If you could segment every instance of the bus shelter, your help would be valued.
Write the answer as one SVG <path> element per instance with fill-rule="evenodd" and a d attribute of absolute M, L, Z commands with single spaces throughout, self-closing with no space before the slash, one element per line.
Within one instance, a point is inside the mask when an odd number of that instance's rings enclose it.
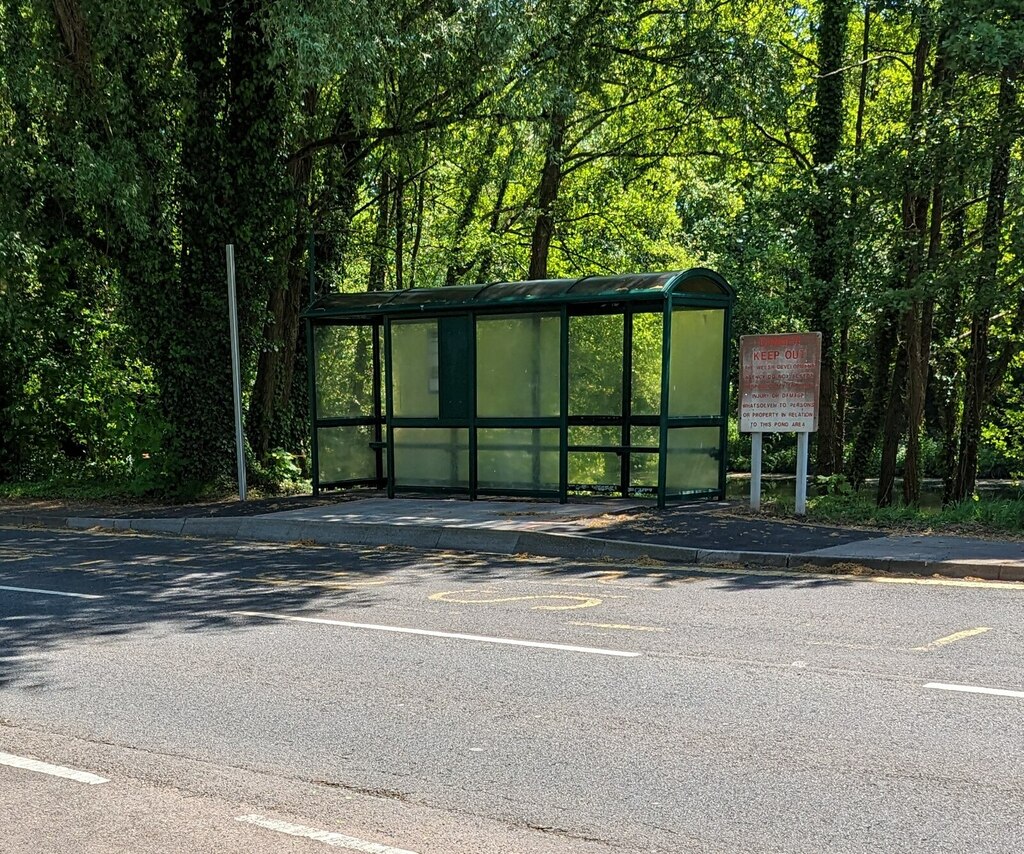
<path fill-rule="evenodd" d="M 556 498 L 563 502 L 575 495 L 657 496 L 659 507 L 673 501 L 725 497 L 730 315 L 735 293 L 719 274 L 700 268 L 680 272 L 325 295 L 305 311 L 310 350 L 313 491 L 366 484 L 386 489 L 389 498 L 404 492 Z"/>

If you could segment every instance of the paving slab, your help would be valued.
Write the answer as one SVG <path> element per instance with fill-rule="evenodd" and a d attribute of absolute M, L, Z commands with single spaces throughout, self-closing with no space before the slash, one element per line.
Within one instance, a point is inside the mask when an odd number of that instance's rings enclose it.
<path fill-rule="evenodd" d="M 252 518 L 312 522 L 328 522 L 357 525 L 376 524 L 406 526 L 517 531 L 541 531 L 549 533 L 585 533 L 593 528 L 588 521 L 608 514 L 636 508 L 638 504 L 614 501 L 574 504 L 560 504 L 547 502 L 475 501 L 452 499 L 361 499 L 338 505 L 315 506 L 265 514 Z"/>
<path fill-rule="evenodd" d="M 920 535 L 900 535 L 874 538 L 813 550 L 812 555 L 857 559 L 868 558 L 935 563 L 939 562 L 981 565 L 1017 564 L 1024 568 L 1024 542 L 1001 541 L 963 537 Z"/>
<path fill-rule="evenodd" d="M 275 512 L 137 518 L 100 515 L 53 520 L 66 527 L 120 529 L 228 539 L 363 545 L 389 545 L 509 554 L 523 552 L 552 557 L 630 562 L 653 560 L 676 566 L 700 564 L 798 568 L 833 567 L 854 563 L 878 571 L 1024 581 L 1024 542 L 922 534 L 893 536 L 879 530 L 842 528 L 756 516 L 727 501 L 677 506 L 659 511 L 646 501 L 599 500 L 565 504 L 535 501 L 406 498 L 389 500 L 377 494 L 364 497 L 348 496 L 335 503 L 262 504 L 262 509 L 274 508 Z"/>

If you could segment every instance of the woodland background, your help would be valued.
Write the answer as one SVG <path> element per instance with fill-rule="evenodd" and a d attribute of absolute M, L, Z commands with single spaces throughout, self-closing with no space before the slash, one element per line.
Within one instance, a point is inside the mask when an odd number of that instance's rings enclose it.
<path fill-rule="evenodd" d="M 311 234 L 320 293 L 711 266 L 739 290 L 734 334 L 810 329 L 824 333 L 822 416 L 812 463 L 817 474 L 869 485 L 879 504 L 919 501 L 923 476 L 942 478 L 948 504 L 971 497 L 979 477 L 1024 476 L 1024 103 L 1024 0 L 460 0 L 167 0 L 2 0 L 0 27 L 0 482 L 91 483 L 110 493 L 191 497 L 229 484 L 234 464 L 223 245 L 236 243 L 249 452 L 257 481 L 268 486 L 302 474 L 308 442 L 305 342 L 298 316 L 306 302 Z M 787 464 L 787 438 L 767 448 L 769 461 Z M 734 434 L 733 465 L 744 466 L 745 443 Z"/>

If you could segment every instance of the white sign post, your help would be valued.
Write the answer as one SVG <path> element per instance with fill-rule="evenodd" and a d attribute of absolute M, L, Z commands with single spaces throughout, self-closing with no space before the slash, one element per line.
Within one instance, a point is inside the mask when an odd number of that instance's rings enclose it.
<path fill-rule="evenodd" d="M 806 506 L 809 433 L 816 431 L 819 399 L 821 333 L 792 333 L 777 335 L 741 336 L 740 405 L 740 431 L 752 433 L 750 506 L 755 510 L 760 508 L 762 449 L 762 433 L 767 432 L 797 432 L 796 497 L 795 511 L 797 515 L 806 515 Z"/>
<path fill-rule="evenodd" d="M 246 471 L 244 449 L 244 436 L 242 422 L 242 407 L 240 373 L 239 338 L 235 279 L 234 244 L 226 244 L 226 254 L 229 312 L 229 318 L 235 424 L 236 454 L 239 500 L 245 501 L 247 497 Z"/>

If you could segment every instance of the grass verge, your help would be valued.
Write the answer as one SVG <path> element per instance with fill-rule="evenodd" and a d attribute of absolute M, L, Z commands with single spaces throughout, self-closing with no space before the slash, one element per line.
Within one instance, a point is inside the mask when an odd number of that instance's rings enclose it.
<path fill-rule="evenodd" d="M 1024 540 L 1024 489 L 1018 498 L 975 498 L 947 507 L 916 507 L 897 503 L 887 507 L 877 507 L 872 498 L 865 494 L 841 495 L 825 495 L 807 498 L 807 521 L 840 526 L 859 526 L 938 534 L 1011 537 Z M 763 511 L 777 516 L 792 516 L 795 510 L 792 499 L 770 498 L 762 504 Z"/>

